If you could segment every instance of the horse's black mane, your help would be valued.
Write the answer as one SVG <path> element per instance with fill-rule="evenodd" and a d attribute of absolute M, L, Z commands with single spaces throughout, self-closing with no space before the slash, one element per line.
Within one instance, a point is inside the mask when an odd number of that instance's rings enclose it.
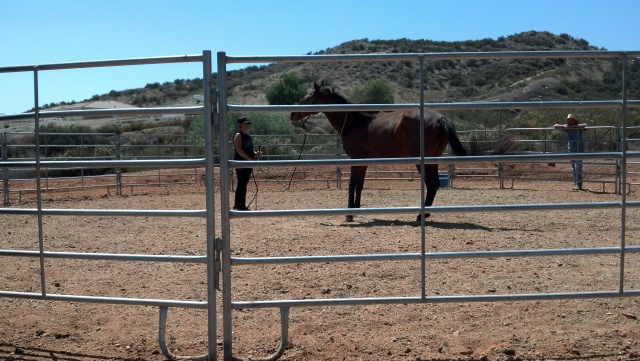
<path fill-rule="evenodd" d="M 381 112 L 377 111 L 351 111 L 354 115 L 369 119 L 373 119 Z M 337 92 L 331 91 L 331 95 L 337 99 L 336 103 L 343 104 L 357 104 L 350 101 L 345 97 Z"/>

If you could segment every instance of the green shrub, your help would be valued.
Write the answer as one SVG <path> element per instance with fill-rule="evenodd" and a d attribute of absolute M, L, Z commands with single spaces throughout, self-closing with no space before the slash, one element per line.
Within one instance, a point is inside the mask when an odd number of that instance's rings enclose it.
<path fill-rule="evenodd" d="M 393 91 L 390 85 L 384 80 L 380 78 L 376 78 L 371 80 L 370 80 L 362 87 L 356 87 L 354 88 L 350 97 L 351 101 L 358 103 L 381 104 L 390 104 L 394 103 Z"/>
<path fill-rule="evenodd" d="M 290 105 L 298 103 L 305 96 L 306 92 L 305 88 L 301 85 L 297 76 L 292 73 L 284 73 L 278 82 L 268 87 L 265 92 L 266 98 L 270 105 Z"/>

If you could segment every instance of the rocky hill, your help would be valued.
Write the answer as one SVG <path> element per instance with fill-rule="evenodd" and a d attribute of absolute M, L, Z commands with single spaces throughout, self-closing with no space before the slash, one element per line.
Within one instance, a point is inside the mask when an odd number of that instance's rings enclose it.
<path fill-rule="evenodd" d="M 429 61 L 425 62 L 425 95 L 428 102 L 484 101 L 496 100 L 507 101 L 621 99 L 621 68 L 619 60 L 597 59 L 551 59 Z M 228 72 L 228 93 L 230 101 L 237 104 L 268 104 L 264 91 L 284 73 L 294 73 L 304 86 L 311 87 L 312 83 L 320 79 L 348 97 L 354 87 L 360 87 L 370 79 L 381 78 L 393 87 L 395 103 L 418 103 L 419 63 L 410 61 L 374 61 L 370 62 L 297 63 L 279 63 L 260 66 L 252 66 Z M 607 50 L 594 48 L 585 39 L 577 39 L 567 34 L 556 35 L 548 32 L 529 31 L 495 39 L 486 39 L 448 42 L 400 39 L 396 40 L 376 40 L 362 39 L 350 41 L 328 49 L 318 51 L 312 54 L 367 54 L 457 52 L 557 51 L 568 50 Z M 114 100 L 143 107 L 163 106 L 188 101 L 195 102 L 193 95 L 202 94 L 202 78 L 190 79 L 178 79 L 173 82 L 147 84 L 141 88 L 115 91 L 102 95 L 96 95 L 89 100 Z M 630 62 L 629 98 L 640 99 L 640 63 L 634 60 Z M 212 76 L 217 81 L 217 73 Z"/>
<path fill-rule="evenodd" d="M 620 69 L 618 61 L 590 59 L 534 59 L 530 60 L 473 60 L 425 62 L 427 95 L 429 101 L 440 102 L 486 100 L 565 100 L 603 98 L 619 98 L 621 86 L 619 79 Z M 267 87 L 277 81 L 280 75 L 286 72 L 293 72 L 306 86 L 321 78 L 347 96 L 353 87 L 362 85 L 370 79 L 379 77 L 390 83 L 395 90 L 395 102 L 416 102 L 419 68 L 418 62 L 375 62 L 298 63 L 284 63 L 250 67 L 228 72 L 228 96 L 235 102 L 245 104 L 267 104 L 264 92 Z M 313 54 L 371 54 L 396 53 L 521 51 L 602 50 L 589 45 L 588 41 L 574 38 L 567 34 L 555 35 L 548 32 L 530 31 L 496 39 L 488 39 L 447 42 L 424 40 L 375 40 L 363 39 L 350 41 Z M 91 100 L 115 100 L 143 107 L 165 105 L 202 92 L 202 79 L 196 78 L 163 83 L 150 83 L 141 88 L 117 91 L 95 97 Z M 631 92 L 639 92 L 638 87 L 629 86 Z M 636 75 L 635 83 L 640 83 L 640 76 Z M 639 67 L 634 61 L 632 66 Z"/>
<path fill-rule="evenodd" d="M 427 96 L 428 101 L 440 102 L 486 100 L 541 100 L 586 99 L 605 96 L 611 98 L 619 98 L 620 87 L 618 79 L 619 70 L 615 61 L 572 59 L 536 59 L 530 60 L 490 60 L 438 61 L 425 63 Z M 396 102 L 416 102 L 419 77 L 419 65 L 415 62 L 361 62 L 286 64 L 275 64 L 259 68 L 252 67 L 229 74 L 229 94 L 234 101 L 251 104 L 265 104 L 264 88 L 277 81 L 279 75 L 285 72 L 292 72 L 306 83 L 321 79 L 335 87 L 343 94 L 348 94 L 356 86 L 361 86 L 370 79 L 380 77 L 393 85 Z M 588 45 L 588 41 L 575 39 L 565 34 L 559 36 L 546 32 L 532 32 L 496 39 L 471 40 L 460 42 L 440 42 L 402 39 L 387 41 L 362 39 L 348 42 L 315 54 L 363 54 L 396 53 L 458 52 L 574 50 L 598 50 Z"/>

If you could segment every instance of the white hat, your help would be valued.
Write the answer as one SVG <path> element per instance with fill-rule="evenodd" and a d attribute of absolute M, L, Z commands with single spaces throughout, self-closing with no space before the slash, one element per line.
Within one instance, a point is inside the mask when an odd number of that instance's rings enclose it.
<path fill-rule="evenodd" d="M 577 121 L 579 120 L 576 116 L 572 114 L 568 114 L 567 119 L 573 119 Z"/>

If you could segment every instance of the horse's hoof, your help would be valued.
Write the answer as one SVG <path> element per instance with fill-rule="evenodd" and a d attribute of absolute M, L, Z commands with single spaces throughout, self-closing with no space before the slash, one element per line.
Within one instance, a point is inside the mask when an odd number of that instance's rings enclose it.
<path fill-rule="evenodd" d="M 419 214 L 416 219 L 419 223 L 421 220 L 421 214 Z M 430 214 L 428 213 L 425 214 L 425 219 L 429 218 Z"/>
<path fill-rule="evenodd" d="M 353 216 L 351 215 L 346 215 L 345 217 L 345 221 L 348 222 L 353 222 Z"/>

